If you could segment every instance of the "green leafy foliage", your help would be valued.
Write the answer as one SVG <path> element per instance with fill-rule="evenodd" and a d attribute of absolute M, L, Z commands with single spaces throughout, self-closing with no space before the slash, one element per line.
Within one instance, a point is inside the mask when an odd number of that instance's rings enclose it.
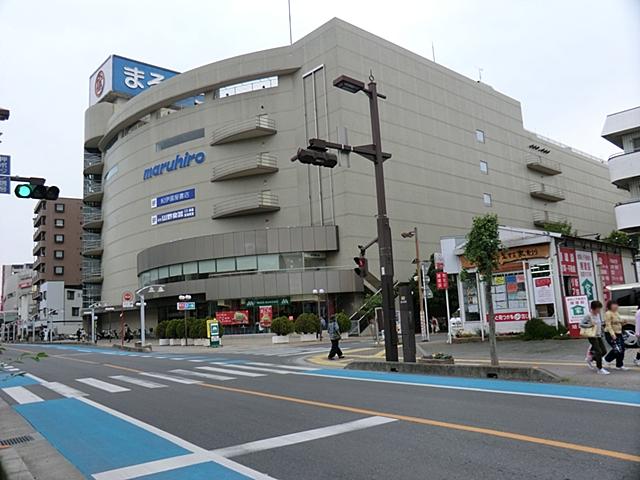
<path fill-rule="evenodd" d="M 166 338 L 172 339 L 177 338 L 176 333 L 176 328 L 178 321 L 176 320 L 171 320 L 167 322 L 167 325 L 165 330 L 165 334 Z"/>
<path fill-rule="evenodd" d="M 577 236 L 577 231 L 573 229 L 572 224 L 568 222 L 544 222 L 542 229 L 548 232 L 559 233 L 563 235 L 570 236 Z"/>
<path fill-rule="evenodd" d="M 523 338 L 525 340 L 543 340 L 566 336 L 567 332 L 566 327 L 560 326 L 557 330 L 555 326 L 549 325 L 539 318 L 532 318 L 525 323 L 525 326 Z"/>
<path fill-rule="evenodd" d="M 281 316 L 274 319 L 271 326 L 271 331 L 277 335 L 282 336 L 288 335 L 294 331 L 294 323 L 284 316 Z"/>
<path fill-rule="evenodd" d="M 351 320 L 350 320 L 348 315 L 343 311 L 336 314 L 336 320 L 338 324 L 341 333 L 348 333 L 351 329 Z"/>
<path fill-rule="evenodd" d="M 0 362 L 0 367 L 7 366 L 13 366 L 24 363 L 25 360 L 29 360 L 37 362 L 41 361 L 43 359 L 49 356 L 44 352 L 37 352 L 35 353 L 25 352 L 14 358 L 3 358 Z M 22 376 L 26 374 L 26 372 L 21 371 L 17 372 L 10 372 L 8 375 L 0 377 L 0 386 L 1 382 L 10 378 L 18 376 Z M 0 355 L 4 355 L 6 349 L 0 345 Z"/>
<path fill-rule="evenodd" d="M 296 320 L 294 325 L 296 333 L 308 334 L 313 333 L 318 333 L 320 330 L 320 320 L 315 314 L 311 313 L 301 313 Z"/>
<path fill-rule="evenodd" d="M 176 337 L 174 338 L 184 338 L 185 332 L 185 324 L 184 320 L 174 320 L 175 323 L 176 321 L 175 328 L 175 333 Z"/>
<path fill-rule="evenodd" d="M 635 239 L 624 232 L 616 230 L 612 230 L 608 236 L 603 239 L 604 241 L 626 247 L 633 248 L 638 248 L 637 239 Z"/>
<path fill-rule="evenodd" d="M 167 320 L 159 322 L 156 328 L 156 334 L 158 338 L 163 338 L 161 339 L 168 338 L 166 335 L 167 329 L 167 327 L 169 323 Z"/>

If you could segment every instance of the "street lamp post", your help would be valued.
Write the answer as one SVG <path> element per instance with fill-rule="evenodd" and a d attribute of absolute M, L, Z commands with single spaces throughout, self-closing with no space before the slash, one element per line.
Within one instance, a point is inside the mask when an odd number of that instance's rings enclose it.
<path fill-rule="evenodd" d="M 322 340 L 322 332 L 321 311 L 321 296 L 325 294 L 325 290 L 322 288 L 318 289 L 314 288 L 312 292 L 317 298 L 317 305 L 318 319 L 320 323 L 320 331 L 316 336 L 317 339 L 319 337 L 320 340 Z"/>
<path fill-rule="evenodd" d="M 95 344 L 96 340 L 95 323 L 95 308 L 101 308 L 105 306 L 106 305 L 100 302 L 95 302 L 89 306 L 91 318 L 90 317 L 91 325 L 91 340 L 92 344 Z"/>
<path fill-rule="evenodd" d="M 187 346 L 188 345 L 187 340 L 187 319 L 188 311 L 186 308 L 184 311 L 184 334 L 185 346 Z M 187 294 L 183 295 L 179 295 L 178 299 L 182 302 L 191 300 L 191 295 Z"/>
<path fill-rule="evenodd" d="M 420 257 L 419 243 L 417 226 L 415 226 L 412 231 L 406 232 L 402 232 L 401 235 L 404 238 L 414 238 L 415 242 L 415 251 L 416 259 L 415 257 L 416 269 L 416 282 L 419 294 L 420 321 L 421 325 L 421 336 L 423 341 L 430 341 L 430 338 L 428 326 L 428 319 L 426 318 L 426 314 L 424 306 L 424 297 L 423 282 L 421 281 L 422 267 Z"/>
<path fill-rule="evenodd" d="M 160 293 L 164 292 L 164 287 L 161 285 L 150 285 L 138 289 L 135 293 L 140 299 L 139 305 L 140 309 L 141 341 L 141 346 L 145 347 L 146 337 L 145 312 L 146 303 L 144 295 L 147 293 L 153 294 L 154 293 Z"/>

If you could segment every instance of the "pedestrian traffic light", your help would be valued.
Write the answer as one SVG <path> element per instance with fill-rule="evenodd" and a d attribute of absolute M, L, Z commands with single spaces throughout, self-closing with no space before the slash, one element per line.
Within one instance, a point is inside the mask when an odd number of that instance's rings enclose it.
<path fill-rule="evenodd" d="M 55 186 L 49 186 L 38 184 L 20 184 L 15 187 L 14 192 L 17 197 L 20 198 L 42 199 L 49 200 L 57 200 L 59 196 L 59 188 Z"/>
<path fill-rule="evenodd" d="M 337 156 L 324 150 L 318 149 L 305 149 L 299 148 L 296 155 L 290 159 L 292 162 L 297 160 L 304 164 L 309 164 L 321 167 L 334 168 L 337 164 Z"/>
<path fill-rule="evenodd" d="M 356 263 L 357 267 L 354 268 L 354 272 L 359 276 L 362 278 L 366 277 L 368 272 L 368 262 L 366 258 L 367 257 L 361 256 L 359 257 L 355 257 L 353 258 L 355 263 Z"/>

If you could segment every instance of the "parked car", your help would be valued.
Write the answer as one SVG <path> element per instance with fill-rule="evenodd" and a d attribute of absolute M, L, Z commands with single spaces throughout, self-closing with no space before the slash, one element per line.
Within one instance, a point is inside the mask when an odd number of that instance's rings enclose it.
<path fill-rule="evenodd" d="M 635 334 L 635 315 L 637 310 L 640 305 L 640 283 L 631 283 L 629 284 L 612 285 L 605 288 L 611 292 L 611 299 L 615 301 L 619 304 L 619 314 L 624 321 L 623 330 L 623 337 L 627 348 L 639 348 L 638 338 Z"/>

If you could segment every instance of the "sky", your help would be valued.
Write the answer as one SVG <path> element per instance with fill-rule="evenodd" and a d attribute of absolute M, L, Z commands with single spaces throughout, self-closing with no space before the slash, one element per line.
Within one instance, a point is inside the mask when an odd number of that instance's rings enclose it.
<path fill-rule="evenodd" d="M 317 1 L 291 0 L 292 30 L 295 41 L 335 16 L 431 59 L 433 44 L 437 63 L 477 80 L 481 68 L 483 82 L 521 102 L 526 128 L 602 158 L 617 152 L 617 148 L 599 137 L 607 114 L 640 105 L 640 0 L 386 0 Z M 80 0 L 0 0 L 0 106 L 11 109 L 11 119 L 0 123 L 0 153 L 11 155 L 13 175 L 39 176 L 60 187 L 62 196 L 78 197 L 82 196 L 82 154 L 84 111 L 88 106 L 89 76 L 112 53 L 180 71 L 184 71 L 228 57 L 289 44 L 287 0 L 179 0 L 111 0 L 107 2 Z M 35 201 L 0 195 L 0 264 L 32 262 L 32 218 Z"/>

